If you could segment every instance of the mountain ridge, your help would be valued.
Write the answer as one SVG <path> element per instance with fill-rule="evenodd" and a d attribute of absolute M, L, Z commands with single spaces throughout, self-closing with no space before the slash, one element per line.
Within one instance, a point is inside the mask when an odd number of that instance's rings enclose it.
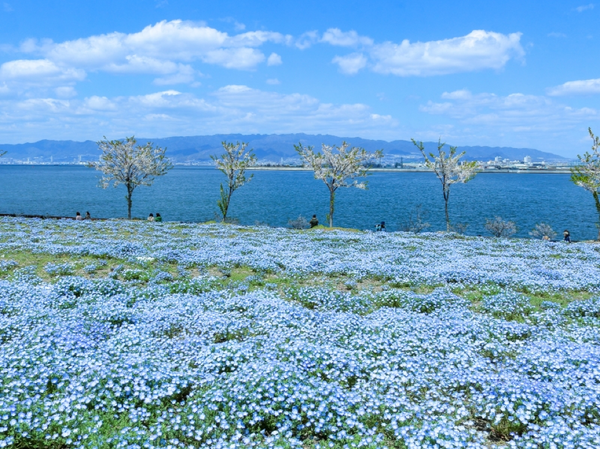
<path fill-rule="evenodd" d="M 292 145 L 300 143 L 305 146 L 310 145 L 319 150 L 321 144 L 339 145 L 345 140 L 353 146 L 362 147 L 369 151 L 382 149 L 386 159 L 423 159 L 418 150 L 411 141 L 401 140 L 390 141 L 367 139 L 356 137 L 342 137 L 325 134 L 315 134 L 297 133 L 293 134 L 218 134 L 207 136 L 177 136 L 153 139 L 137 138 L 139 143 L 151 142 L 158 147 L 167 147 L 167 155 L 176 163 L 202 162 L 209 161 L 211 154 L 219 154 L 222 150 L 221 142 L 247 142 L 260 161 L 278 162 L 282 160 L 299 158 Z M 90 140 L 81 142 L 69 140 L 61 141 L 45 139 L 37 142 L 17 144 L 0 144 L 0 151 L 7 151 L 5 157 L 14 160 L 32 159 L 41 162 L 64 162 L 96 160 L 99 154 L 97 143 Z M 490 160 L 498 157 L 513 160 L 520 160 L 529 155 L 533 161 L 566 161 L 570 159 L 551 153 L 529 148 L 474 146 L 462 146 L 457 149 L 466 152 L 465 160 Z M 437 142 L 424 142 L 427 152 L 437 149 Z"/>

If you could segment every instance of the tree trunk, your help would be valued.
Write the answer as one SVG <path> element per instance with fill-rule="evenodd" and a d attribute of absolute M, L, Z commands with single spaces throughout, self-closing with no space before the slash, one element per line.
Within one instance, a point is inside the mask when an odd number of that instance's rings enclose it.
<path fill-rule="evenodd" d="M 128 219 L 131 219 L 132 198 L 132 194 L 133 190 L 132 186 L 129 184 L 127 184 L 127 196 L 126 196 L 128 208 Z"/>
<path fill-rule="evenodd" d="M 220 186 L 220 198 L 217 202 L 218 207 L 221 212 L 223 218 L 223 222 L 225 222 L 227 216 L 229 203 L 231 195 L 231 190 L 229 194 L 230 195 L 226 195 L 222 183 Z"/>
<path fill-rule="evenodd" d="M 447 227 L 447 232 L 450 232 L 451 229 L 448 208 L 449 194 L 451 192 L 444 190 L 445 210 L 445 216 Z"/>
<path fill-rule="evenodd" d="M 598 232 L 597 239 L 595 239 L 600 241 L 600 201 L 599 196 L 597 191 L 595 191 L 594 190 L 593 195 L 595 202 L 595 204 L 597 211 L 599 217 L 597 227 L 598 225 Z"/>
<path fill-rule="evenodd" d="M 329 227 L 332 228 L 333 226 L 334 203 L 335 197 L 335 191 L 331 190 L 330 191 L 330 198 L 329 223 Z"/>
<path fill-rule="evenodd" d="M 222 205 L 223 222 L 225 222 L 227 216 L 229 203 L 229 199 L 228 197 L 224 197 L 223 206 Z"/>
<path fill-rule="evenodd" d="M 230 203 L 231 198 L 234 190 L 233 190 L 230 185 L 229 192 L 227 198 L 227 202 L 225 208 L 225 214 L 227 214 Z M 224 216 L 224 220 L 225 222 L 225 218 Z"/>

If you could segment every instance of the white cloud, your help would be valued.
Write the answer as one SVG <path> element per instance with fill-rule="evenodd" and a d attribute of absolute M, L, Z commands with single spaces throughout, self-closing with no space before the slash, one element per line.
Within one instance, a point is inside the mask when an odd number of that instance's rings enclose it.
<path fill-rule="evenodd" d="M 441 96 L 442 99 L 459 100 L 468 100 L 472 98 L 472 94 L 469 90 L 464 89 L 451 92 L 444 92 Z"/>
<path fill-rule="evenodd" d="M 335 46 L 354 47 L 361 45 L 369 46 L 373 45 L 373 39 L 359 35 L 356 31 L 352 30 L 348 32 L 344 32 L 337 28 L 329 28 L 323 35 L 321 41 Z"/>
<path fill-rule="evenodd" d="M 594 9 L 595 4 L 590 3 L 590 4 L 580 6 L 574 9 L 576 10 L 576 11 L 580 13 L 587 10 L 591 10 Z"/>
<path fill-rule="evenodd" d="M 398 44 L 391 42 L 375 44 L 368 38 L 359 36 L 353 31 L 345 33 L 335 29 L 327 32 L 321 41 L 340 46 L 362 46 L 364 52 L 343 56 L 336 56 L 333 62 L 338 64 L 342 72 L 352 74 L 363 68 L 368 66 L 375 72 L 400 76 L 429 76 L 476 71 L 486 69 L 500 69 L 512 58 L 522 58 L 525 53 L 520 44 L 521 33 L 504 34 L 482 30 L 474 30 L 466 36 L 436 41 L 411 43 L 407 39 Z"/>
<path fill-rule="evenodd" d="M 97 68 L 126 59 L 128 55 L 133 56 L 169 60 L 188 61 L 202 57 L 208 52 L 220 48 L 240 45 L 226 45 L 231 38 L 226 34 L 210 27 L 196 25 L 192 23 L 177 20 L 169 22 L 163 21 L 145 27 L 141 32 L 126 34 L 117 32 L 69 41 L 61 43 L 43 43 L 35 49 L 52 60 L 82 66 Z"/>
<path fill-rule="evenodd" d="M 9 3 L 5 2 L 3 2 L 3 10 L 6 12 L 12 12 L 13 10 L 13 9 Z"/>
<path fill-rule="evenodd" d="M 500 69 L 513 57 L 521 57 L 525 55 L 519 41 L 522 33 L 513 33 L 508 35 L 480 30 L 476 30 L 463 37 L 427 42 L 417 42 L 412 44 L 406 39 L 400 45 L 388 42 L 378 45 L 372 50 L 373 68 L 375 72 L 405 76 L 421 76 L 440 75 L 489 69 Z"/>
<path fill-rule="evenodd" d="M 226 68 L 241 69 L 249 70 L 255 68 L 260 63 L 264 61 L 265 57 L 263 53 L 253 48 L 230 48 L 213 50 L 205 54 L 202 58 L 204 62 L 212 64 L 220 65 Z"/>
<path fill-rule="evenodd" d="M 267 43 L 290 45 L 294 42 L 291 36 L 269 31 L 250 31 L 232 35 L 207 26 L 203 23 L 178 20 L 160 22 L 147 26 L 138 32 L 128 34 L 115 32 L 56 43 L 49 39 L 27 39 L 17 48 L 10 48 L 11 52 L 19 51 L 38 59 L 22 59 L 6 62 L 0 66 L 0 84 L 7 85 L 2 94 L 10 92 L 19 95 L 26 94 L 31 97 L 49 95 L 52 88 L 59 88 L 84 80 L 89 72 L 103 72 L 113 74 L 134 74 L 156 75 L 153 84 L 158 85 L 188 84 L 194 88 L 200 85 L 195 78 L 202 75 L 195 67 L 197 62 L 222 66 L 229 69 L 246 70 L 255 70 L 259 64 L 281 65 L 281 56 L 274 52 L 268 57 L 258 48 Z"/>
<path fill-rule="evenodd" d="M 599 79 L 595 79 L 571 81 L 565 83 L 547 90 L 548 95 L 554 96 L 575 95 L 579 95 L 600 94 L 600 77 Z"/>
<path fill-rule="evenodd" d="M 146 27 L 138 32 L 129 34 L 116 32 L 57 43 L 47 39 L 39 41 L 31 39 L 24 41 L 20 47 L 20 51 L 41 56 L 44 59 L 11 61 L 3 65 L 5 78 L 19 71 L 25 77 L 28 70 L 40 74 L 45 70 L 58 73 L 60 68 L 64 76 L 69 76 L 75 80 L 81 80 L 85 75 L 85 71 L 102 71 L 112 73 L 141 74 L 151 74 L 162 75 L 154 81 L 159 84 L 194 83 L 194 71 L 190 64 L 194 61 L 218 65 L 231 69 L 252 70 L 265 61 L 267 57 L 257 48 L 269 42 L 288 45 L 293 41 L 291 37 L 280 33 L 265 31 L 252 31 L 230 36 L 226 33 L 199 23 L 177 20 L 160 22 Z M 273 53 L 267 63 L 277 64 L 279 56 Z"/>
<path fill-rule="evenodd" d="M 6 62 L 0 66 L 0 87 L 0 93 L 5 95 L 10 93 L 14 95 L 20 95 L 27 92 L 36 91 L 45 91 L 54 87 L 54 93 L 61 98 L 69 98 L 74 91 L 71 85 L 86 78 L 86 72 L 82 70 L 69 67 L 60 66 L 46 59 L 40 59 L 38 60 L 17 60 Z"/>
<path fill-rule="evenodd" d="M 242 31 L 246 29 L 246 25 L 245 24 L 238 21 L 235 18 L 231 17 L 225 17 L 218 20 L 228 23 L 233 24 L 234 29 L 237 31 Z"/>
<path fill-rule="evenodd" d="M 589 126 L 590 121 L 600 119 L 600 111 L 592 108 L 577 108 L 558 103 L 547 97 L 517 93 L 504 96 L 487 93 L 474 94 L 467 90 L 442 93 L 442 102 L 431 101 L 420 107 L 420 111 L 434 115 L 445 116 L 450 122 L 444 139 L 459 143 L 464 142 L 484 144 L 495 146 L 523 146 L 567 154 L 572 148 L 571 143 L 572 135 Z M 501 143 L 506 136 L 510 136 L 508 142 Z"/>
<path fill-rule="evenodd" d="M 306 49 L 310 47 L 319 40 L 319 33 L 315 30 L 303 33 L 296 41 L 294 45 L 298 48 L 302 50 Z"/>
<path fill-rule="evenodd" d="M 279 80 L 276 78 L 266 79 L 266 83 L 270 85 L 277 85 L 281 84 Z"/>
<path fill-rule="evenodd" d="M 558 32 L 550 32 L 549 34 L 548 32 L 548 37 L 562 38 L 566 38 L 567 36 L 566 34 Z"/>
<path fill-rule="evenodd" d="M 93 96 L 85 99 L 83 103 L 83 107 L 89 109 L 93 111 L 105 111 L 116 110 L 117 108 L 116 104 L 104 96 L 100 97 L 101 96 Z"/>
<path fill-rule="evenodd" d="M 240 34 L 228 38 L 225 43 L 224 46 L 238 47 L 242 46 L 257 47 L 263 45 L 264 43 L 271 42 L 282 44 L 290 44 L 293 38 L 289 35 L 285 35 L 276 32 L 258 31 L 253 31 Z"/>
<path fill-rule="evenodd" d="M 191 84 L 196 87 L 201 84 L 194 82 L 194 77 L 195 71 L 190 66 L 181 64 L 177 72 L 173 74 L 166 76 L 157 78 L 152 82 L 156 85 L 162 85 L 185 84 Z"/>
<path fill-rule="evenodd" d="M 124 58 L 124 60 L 117 63 L 110 63 L 104 66 L 103 70 L 108 72 L 117 73 L 144 74 L 167 74 L 176 72 L 180 66 L 176 63 L 149 57 L 134 55 L 129 55 Z"/>
<path fill-rule="evenodd" d="M 391 116 L 378 113 L 365 104 L 334 104 L 324 103 L 311 96 L 298 93 L 284 94 L 259 90 L 242 85 L 228 85 L 213 92 L 205 98 L 171 89 L 144 95 L 125 97 L 91 96 L 83 100 L 62 100 L 43 98 L 0 102 L 0 129 L 5 141 L 22 141 L 40 138 L 98 139 L 103 135 L 122 135 L 131 134 L 151 136 L 186 135 L 225 133 L 284 133 L 288 132 L 331 133 L 341 135 L 359 135 L 376 138 L 397 138 L 398 123 Z"/>
<path fill-rule="evenodd" d="M 45 59 L 39 60 L 17 60 L 6 62 L 0 66 L 0 80 L 6 80 L 30 81 L 34 80 L 47 81 L 53 80 L 66 81 L 80 81 L 84 79 L 86 75 L 84 71 L 79 69 L 60 67 L 52 61 Z"/>
<path fill-rule="evenodd" d="M 54 89 L 55 92 L 57 97 L 62 98 L 72 98 L 77 96 L 77 93 L 73 86 L 62 86 Z"/>
<path fill-rule="evenodd" d="M 15 115 L 23 114 L 23 113 L 30 117 L 33 116 L 47 115 L 48 114 L 53 115 L 59 113 L 68 113 L 72 104 L 69 100 L 61 100 L 50 98 L 37 98 L 33 99 L 27 99 L 16 104 L 14 111 Z"/>
<path fill-rule="evenodd" d="M 354 53 L 341 57 L 337 56 L 333 58 L 332 63 L 338 64 L 340 72 L 351 75 L 356 73 L 366 66 L 367 62 L 367 58 L 361 53 Z"/>
<path fill-rule="evenodd" d="M 282 60 L 281 56 L 275 53 L 271 53 L 267 60 L 267 65 L 270 66 L 280 65 L 282 64 Z"/>

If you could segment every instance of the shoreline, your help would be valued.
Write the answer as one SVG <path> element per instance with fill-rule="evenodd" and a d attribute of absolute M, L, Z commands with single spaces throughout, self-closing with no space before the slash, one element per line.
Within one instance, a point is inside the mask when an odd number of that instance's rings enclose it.
<path fill-rule="evenodd" d="M 571 174 L 571 169 L 533 169 L 529 170 L 517 169 L 508 169 L 479 170 L 477 174 L 485 173 L 504 174 Z M 432 170 L 421 168 L 370 168 L 369 172 L 388 173 L 433 173 Z M 303 167 L 291 166 L 255 166 L 247 169 L 251 171 L 312 171 L 312 169 Z M 85 166 L 84 164 L 0 164 L 0 167 L 4 166 L 23 167 L 62 167 Z M 179 164 L 175 163 L 173 167 L 178 168 L 205 169 L 217 169 L 216 167 L 208 165 L 197 165 Z"/>
<path fill-rule="evenodd" d="M 496 174 L 505 174 L 509 173 L 524 174 L 571 174 L 570 169 L 541 169 L 535 170 L 507 169 L 495 169 L 493 170 L 481 170 L 476 173 L 479 174 L 485 174 L 489 173 Z M 386 168 L 373 168 L 368 170 L 371 172 L 394 173 L 433 173 L 433 170 L 423 169 L 408 169 Z M 247 170 L 266 171 L 312 171 L 312 169 L 303 167 L 264 167 L 261 166 L 257 167 L 252 167 Z"/>

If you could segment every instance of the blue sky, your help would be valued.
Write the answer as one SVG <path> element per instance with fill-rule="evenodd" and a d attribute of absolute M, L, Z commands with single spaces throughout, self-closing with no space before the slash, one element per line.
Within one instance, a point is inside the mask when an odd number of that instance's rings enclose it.
<path fill-rule="evenodd" d="M 42 139 L 80 140 L 136 136 L 155 137 L 225 133 L 317 133 L 390 140 L 400 139 L 443 140 L 456 145 L 476 145 L 528 147 L 572 157 L 591 148 L 587 127 L 600 132 L 600 3 L 569 1 L 349 1 L 255 2 L 236 0 L 205 1 L 153 0 L 88 2 L 65 0 L 0 0 L 0 143 L 30 142 Z"/>

